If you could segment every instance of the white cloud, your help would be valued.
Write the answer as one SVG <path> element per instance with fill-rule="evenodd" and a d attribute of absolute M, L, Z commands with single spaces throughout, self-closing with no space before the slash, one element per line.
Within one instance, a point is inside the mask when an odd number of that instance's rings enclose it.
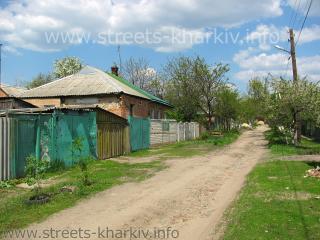
<path fill-rule="evenodd" d="M 241 69 L 242 70 L 235 74 L 236 78 L 243 81 L 247 81 L 254 77 L 266 77 L 269 73 L 275 76 L 285 76 L 291 78 L 292 74 L 291 61 L 288 61 L 288 55 L 280 53 L 275 54 L 271 54 L 261 53 L 257 55 L 254 55 L 255 52 L 251 49 L 241 51 L 234 56 L 234 62 L 240 66 Z M 301 57 L 297 58 L 298 72 L 301 77 L 308 76 L 309 80 L 320 81 L 320 55 L 314 55 L 316 56 L 305 57 Z"/>
<path fill-rule="evenodd" d="M 45 32 L 88 32 L 95 34 L 104 31 L 138 33 L 148 30 L 165 34 L 170 28 L 178 32 L 185 31 L 195 38 L 207 36 L 209 27 L 230 27 L 239 26 L 246 22 L 263 18 L 276 17 L 282 15 L 281 0 L 266 0 L 262 1 L 242 0 L 226 0 L 222 2 L 217 0 L 135 0 L 110 0 L 66 0 L 62 1 L 52 0 L 18 0 L 10 2 L 6 7 L 0 9 L 0 40 L 15 48 L 22 48 L 40 51 L 53 51 L 62 49 L 68 45 L 61 42 L 55 45 L 46 43 Z M 190 48 L 196 43 L 191 41 L 172 43 L 169 39 L 157 44 L 145 44 L 159 51 L 177 51 Z M 70 44 L 77 44 L 76 41 Z"/>
<path fill-rule="evenodd" d="M 272 47 L 274 45 L 281 43 L 288 42 L 289 35 L 288 31 L 290 27 L 277 27 L 273 25 L 266 25 L 262 24 L 258 25 L 254 31 L 248 33 L 248 34 L 245 38 L 245 43 L 251 44 L 258 43 L 260 50 L 265 51 L 269 51 Z M 312 25 L 312 26 L 304 28 L 299 40 L 299 44 L 302 44 L 320 40 L 320 25 Z M 293 30 L 296 35 L 296 39 L 297 39 L 300 29 Z"/>

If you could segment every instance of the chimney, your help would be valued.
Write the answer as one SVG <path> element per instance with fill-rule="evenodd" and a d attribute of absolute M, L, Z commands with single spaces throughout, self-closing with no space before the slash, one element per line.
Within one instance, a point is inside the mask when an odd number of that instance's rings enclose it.
<path fill-rule="evenodd" d="M 112 74 L 113 74 L 117 76 L 119 75 L 119 71 L 118 73 L 119 69 L 116 65 L 112 66 L 111 69 Z"/>

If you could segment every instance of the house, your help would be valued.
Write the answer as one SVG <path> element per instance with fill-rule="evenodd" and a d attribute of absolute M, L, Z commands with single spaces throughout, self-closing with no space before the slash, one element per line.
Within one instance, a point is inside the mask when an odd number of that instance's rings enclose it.
<path fill-rule="evenodd" d="M 24 101 L 16 97 L 26 91 L 28 90 L 23 88 L 10 86 L 9 85 L 1 84 L 0 87 L 0 110 L 14 109 L 25 108 L 32 108 L 36 107 L 32 104 Z"/>
<path fill-rule="evenodd" d="M 165 118 L 165 111 L 172 107 L 169 103 L 146 92 L 130 83 L 118 75 L 118 68 L 112 67 L 112 73 L 107 73 L 93 67 L 87 66 L 78 73 L 52 82 L 47 84 L 24 92 L 19 95 L 21 99 L 38 107 L 55 107 L 89 105 L 96 105 L 121 117 L 128 119 L 129 116 L 140 118 L 149 118 L 158 119 Z"/>

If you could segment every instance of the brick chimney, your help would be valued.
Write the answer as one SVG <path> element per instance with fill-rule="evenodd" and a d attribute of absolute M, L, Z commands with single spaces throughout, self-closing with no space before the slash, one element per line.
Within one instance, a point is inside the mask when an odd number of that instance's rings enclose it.
<path fill-rule="evenodd" d="M 118 73 L 119 69 L 116 65 L 112 66 L 111 69 L 112 74 L 113 74 L 117 76 L 119 75 L 119 71 Z"/>

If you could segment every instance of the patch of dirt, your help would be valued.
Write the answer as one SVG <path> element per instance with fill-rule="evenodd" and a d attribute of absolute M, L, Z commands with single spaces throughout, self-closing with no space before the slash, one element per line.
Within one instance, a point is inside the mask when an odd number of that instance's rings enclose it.
<path fill-rule="evenodd" d="M 277 195 L 276 198 L 276 199 L 281 200 L 308 200 L 316 197 L 316 196 L 306 192 L 284 192 L 282 193 Z"/>
<path fill-rule="evenodd" d="M 320 164 L 320 155 L 294 155 L 292 156 L 285 156 L 280 159 L 283 160 L 292 161 L 296 161 L 313 162 L 319 162 L 319 166 Z"/>
<path fill-rule="evenodd" d="M 171 227 L 179 232 L 179 240 L 197 240 L 218 239 L 224 230 L 216 228 L 225 210 L 234 199 L 245 182 L 245 178 L 259 160 L 262 160 L 267 152 L 266 143 L 262 134 L 267 128 L 261 127 L 254 130 L 243 133 L 236 142 L 225 148 L 205 155 L 190 158 L 178 159 L 174 158 L 166 160 L 169 167 L 157 173 L 151 178 L 139 183 L 127 183 L 97 194 L 93 197 L 82 201 L 75 206 L 53 215 L 43 222 L 31 225 L 27 229 L 36 229 L 40 231 L 44 229 L 87 229 L 96 232 L 98 228 L 120 229 L 125 230 L 130 228 L 149 229 Z M 96 235 L 90 239 L 99 239 Z M 142 158 L 148 159 L 152 162 L 152 158 Z"/>

